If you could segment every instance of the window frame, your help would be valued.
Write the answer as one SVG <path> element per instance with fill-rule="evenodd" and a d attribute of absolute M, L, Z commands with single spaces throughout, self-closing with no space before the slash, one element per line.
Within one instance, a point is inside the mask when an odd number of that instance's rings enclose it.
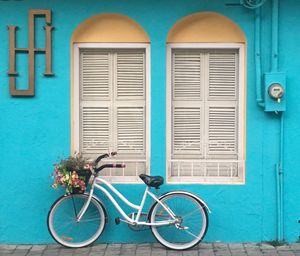
<path fill-rule="evenodd" d="M 145 124 L 145 141 L 146 145 L 145 148 L 146 152 L 145 157 L 145 161 L 146 169 L 145 171 L 148 175 L 150 172 L 150 159 L 151 147 L 150 143 L 151 125 L 151 99 L 150 101 L 151 93 L 151 85 L 150 76 L 151 72 L 150 57 L 150 44 L 146 43 L 75 43 L 73 46 L 73 85 L 71 90 L 72 114 L 72 121 L 71 125 L 72 131 L 71 140 L 72 148 L 72 152 L 80 152 L 80 75 L 80 51 L 84 49 L 106 49 L 110 50 L 135 49 L 140 49 L 145 50 L 145 103 L 146 109 L 145 113 L 146 117 Z M 106 179 L 113 183 L 143 183 L 138 176 L 108 176 Z"/>
<path fill-rule="evenodd" d="M 166 82 L 166 171 L 167 183 L 182 184 L 245 184 L 245 156 L 246 140 L 245 135 L 246 111 L 246 85 L 245 87 L 246 79 L 245 72 L 246 68 L 245 57 L 245 45 L 242 43 L 167 43 L 167 58 L 166 67 L 167 71 Z M 172 53 L 173 49 L 197 49 L 201 50 L 220 49 L 233 49 L 238 51 L 239 64 L 238 65 L 238 75 L 239 93 L 237 97 L 238 103 L 238 116 L 240 117 L 238 121 L 238 161 L 238 177 L 210 177 L 208 176 L 204 177 L 199 176 L 181 177 L 171 177 L 172 135 L 172 82 Z"/>

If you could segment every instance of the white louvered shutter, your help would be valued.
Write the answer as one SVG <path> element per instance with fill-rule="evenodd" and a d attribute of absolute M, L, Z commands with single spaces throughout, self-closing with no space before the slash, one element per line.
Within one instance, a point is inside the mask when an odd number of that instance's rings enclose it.
<path fill-rule="evenodd" d="M 102 107 L 82 106 L 82 114 L 81 118 L 82 122 L 82 150 L 83 154 L 88 155 L 95 154 L 99 154 L 99 152 L 107 152 L 108 147 L 109 143 L 109 133 L 110 129 L 109 124 L 109 111 L 108 107 Z"/>
<path fill-rule="evenodd" d="M 116 54 L 116 99 L 117 135 L 117 149 L 120 154 L 127 155 L 132 155 L 134 154 L 138 157 L 145 157 L 145 122 L 146 118 L 145 111 L 145 52 L 137 50 L 133 51 L 126 50 L 120 51 Z"/>
<path fill-rule="evenodd" d="M 81 71 L 82 69 L 81 78 L 81 93 L 82 101 L 93 100 L 97 100 L 101 99 L 108 100 L 110 96 L 110 74 L 109 70 L 110 66 L 109 57 L 109 53 L 107 52 L 95 51 L 92 50 L 88 51 L 84 51 L 81 56 Z"/>
<path fill-rule="evenodd" d="M 130 100 L 145 99 L 145 55 L 144 51 L 123 51 L 117 53 L 116 58 L 116 64 L 117 80 L 116 84 L 117 88 L 117 98 L 119 99 Z"/>
<path fill-rule="evenodd" d="M 199 157 L 202 153 L 202 120 L 203 116 L 202 89 L 202 73 L 201 68 L 203 55 L 198 51 L 185 51 L 179 50 L 172 53 L 172 99 L 173 97 L 172 105 L 172 152 L 173 158 L 178 159 L 197 155 Z"/>
<path fill-rule="evenodd" d="M 209 106 L 208 109 L 208 154 L 211 158 L 224 157 L 226 156 L 234 158 L 237 154 L 237 112 L 235 106 Z"/>
<path fill-rule="evenodd" d="M 239 78 L 239 61 L 238 50 L 232 49 L 173 49 L 171 65 L 172 111 L 171 128 L 172 126 L 171 147 L 171 154 L 170 176 L 181 177 L 201 176 L 204 177 L 237 177 L 239 168 L 237 160 L 239 155 L 239 104 L 238 100 L 239 90 L 238 84 Z"/>
<path fill-rule="evenodd" d="M 237 99 L 238 85 L 238 55 L 236 50 L 216 50 L 211 52 L 207 55 L 208 59 L 208 94 L 206 107 L 207 115 L 207 153 L 209 158 L 226 158 L 237 159 L 238 129 L 238 103 Z"/>
<path fill-rule="evenodd" d="M 144 133 L 145 127 L 144 117 L 145 115 L 143 107 L 118 107 L 117 112 L 117 149 L 120 154 L 126 154 L 137 153 L 144 154 L 145 146 L 145 137 Z"/>
<path fill-rule="evenodd" d="M 130 177 L 147 172 L 147 161 L 146 128 L 147 124 L 146 91 L 146 49 L 82 49 L 80 53 L 80 137 L 79 150 L 87 157 L 94 157 L 109 151 L 117 151 L 118 155 L 112 161 L 126 163 L 126 168 L 118 169 L 108 169 L 101 174 L 105 176 L 126 176 Z"/>
<path fill-rule="evenodd" d="M 236 100 L 237 92 L 238 86 L 237 88 L 238 74 L 238 56 L 237 51 L 232 51 L 216 50 L 216 51 L 209 53 L 207 57 L 208 57 L 208 100 Z"/>
<path fill-rule="evenodd" d="M 196 154 L 200 155 L 201 151 L 201 116 L 202 116 L 200 107 L 174 107 L 173 110 L 173 155 L 179 154 L 177 155 L 188 154 Z"/>
<path fill-rule="evenodd" d="M 182 99 L 197 99 L 197 100 L 201 99 L 201 53 L 196 51 L 177 51 L 173 53 L 173 98 L 177 100 Z"/>
<path fill-rule="evenodd" d="M 110 140 L 110 95 L 111 97 L 110 88 L 111 79 L 110 68 L 110 55 L 108 51 L 90 50 L 81 51 L 81 87 L 80 115 L 81 125 L 81 151 L 84 155 L 89 156 L 107 151 Z"/>

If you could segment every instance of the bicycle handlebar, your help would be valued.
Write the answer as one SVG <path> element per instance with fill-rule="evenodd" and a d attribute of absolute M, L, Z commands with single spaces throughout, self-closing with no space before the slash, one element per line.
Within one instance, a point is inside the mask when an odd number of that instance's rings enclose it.
<path fill-rule="evenodd" d="M 105 158 L 116 155 L 118 153 L 116 152 L 111 152 L 109 153 L 108 153 L 101 155 L 96 159 L 94 163 L 95 163 L 96 166 L 103 158 Z"/>
<path fill-rule="evenodd" d="M 101 166 L 100 167 L 95 169 L 96 173 L 97 173 L 103 169 L 106 168 L 124 168 L 127 166 L 124 164 L 105 164 Z"/>
<path fill-rule="evenodd" d="M 97 173 L 103 169 L 106 168 L 124 168 L 127 166 L 124 164 L 104 164 L 99 167 L 94 169 L 96 173 Z M 114 156 L 118 153 L 116 152 L 109 152 L 111 153 L 107 153 L 99 156 L 94 162 L 94 163 L 96 167 L 98 163 L 104 158 L 111 157 L 109 156 Z"/>

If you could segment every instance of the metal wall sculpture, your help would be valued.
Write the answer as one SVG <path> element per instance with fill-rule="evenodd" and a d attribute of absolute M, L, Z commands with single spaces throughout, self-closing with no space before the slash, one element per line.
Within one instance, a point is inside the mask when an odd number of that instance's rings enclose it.
<path fill-rule="evenodd" d="M 19 27 L 11 25 L 8 26 L 9 34 L 9 70 L 8 75 L 10 76 L 9 80 L 10 88 L 10 94 L 13 96 L 35 96 L 35 53 L 44 53 L 46 58 L 46 67 L 45 71 L 44 76 L 50 76 L 54 75 L 52 72 L 52 37 L 51 33 L 53 28 L 51 25 L 52 19 L 51 10 L 42 10 L 37 9 L 29 11 L 28 36 L 28 48 L 16 48 L 16 31 Z M 28 89 L 16 89 L 16 77 L 19 75 L 16 71 L 16 53 L 28 53 L 28 62 L 29 66 L 28 70 L 29 74 L 29 82 Z M 45 48 L 35 48 L 35 16 L 40 16 L 45 17 L 45 21 L 46 25 L 44 26 L 46 37 L 46 43 Z"/>

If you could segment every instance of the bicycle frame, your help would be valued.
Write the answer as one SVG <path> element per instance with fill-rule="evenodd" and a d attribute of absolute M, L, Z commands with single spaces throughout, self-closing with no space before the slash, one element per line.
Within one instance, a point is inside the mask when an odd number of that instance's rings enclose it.
<path fill-rule="evenodd" d="M 177 220 L 174 213 L 153 194 L 149 191 L 149 187 L 147 185 L 140 204 L 141 205 L 137 205 L 132 203 L 107 181 L 104 178 L 96 177 L 93 182 L 90 190 L 88 199 L 80 211 L 78 215 L 77 220 L 79 222 L 87 209 L 94 194 L 94 189 L 95 187 L 103 192 L 113 204 L 125 220 L 121 220 L 129 224 L 134 225 L 158 226 L 168 225 L 176 223 Z M 163 207 L 173 220 L 159 221 L 154 223 L 142 221 L 139 222 L 142 211 L 144 207 L 147 196 L 151 197 Z M 130 218 L 124 211 L 111 194 L 107 189 L 102 186 L 102 184 L 106 185 L 110 190 L 126 204 L 132 208 L 137 210 L 137 214 L 135 218 L 134 217 Z"/>

